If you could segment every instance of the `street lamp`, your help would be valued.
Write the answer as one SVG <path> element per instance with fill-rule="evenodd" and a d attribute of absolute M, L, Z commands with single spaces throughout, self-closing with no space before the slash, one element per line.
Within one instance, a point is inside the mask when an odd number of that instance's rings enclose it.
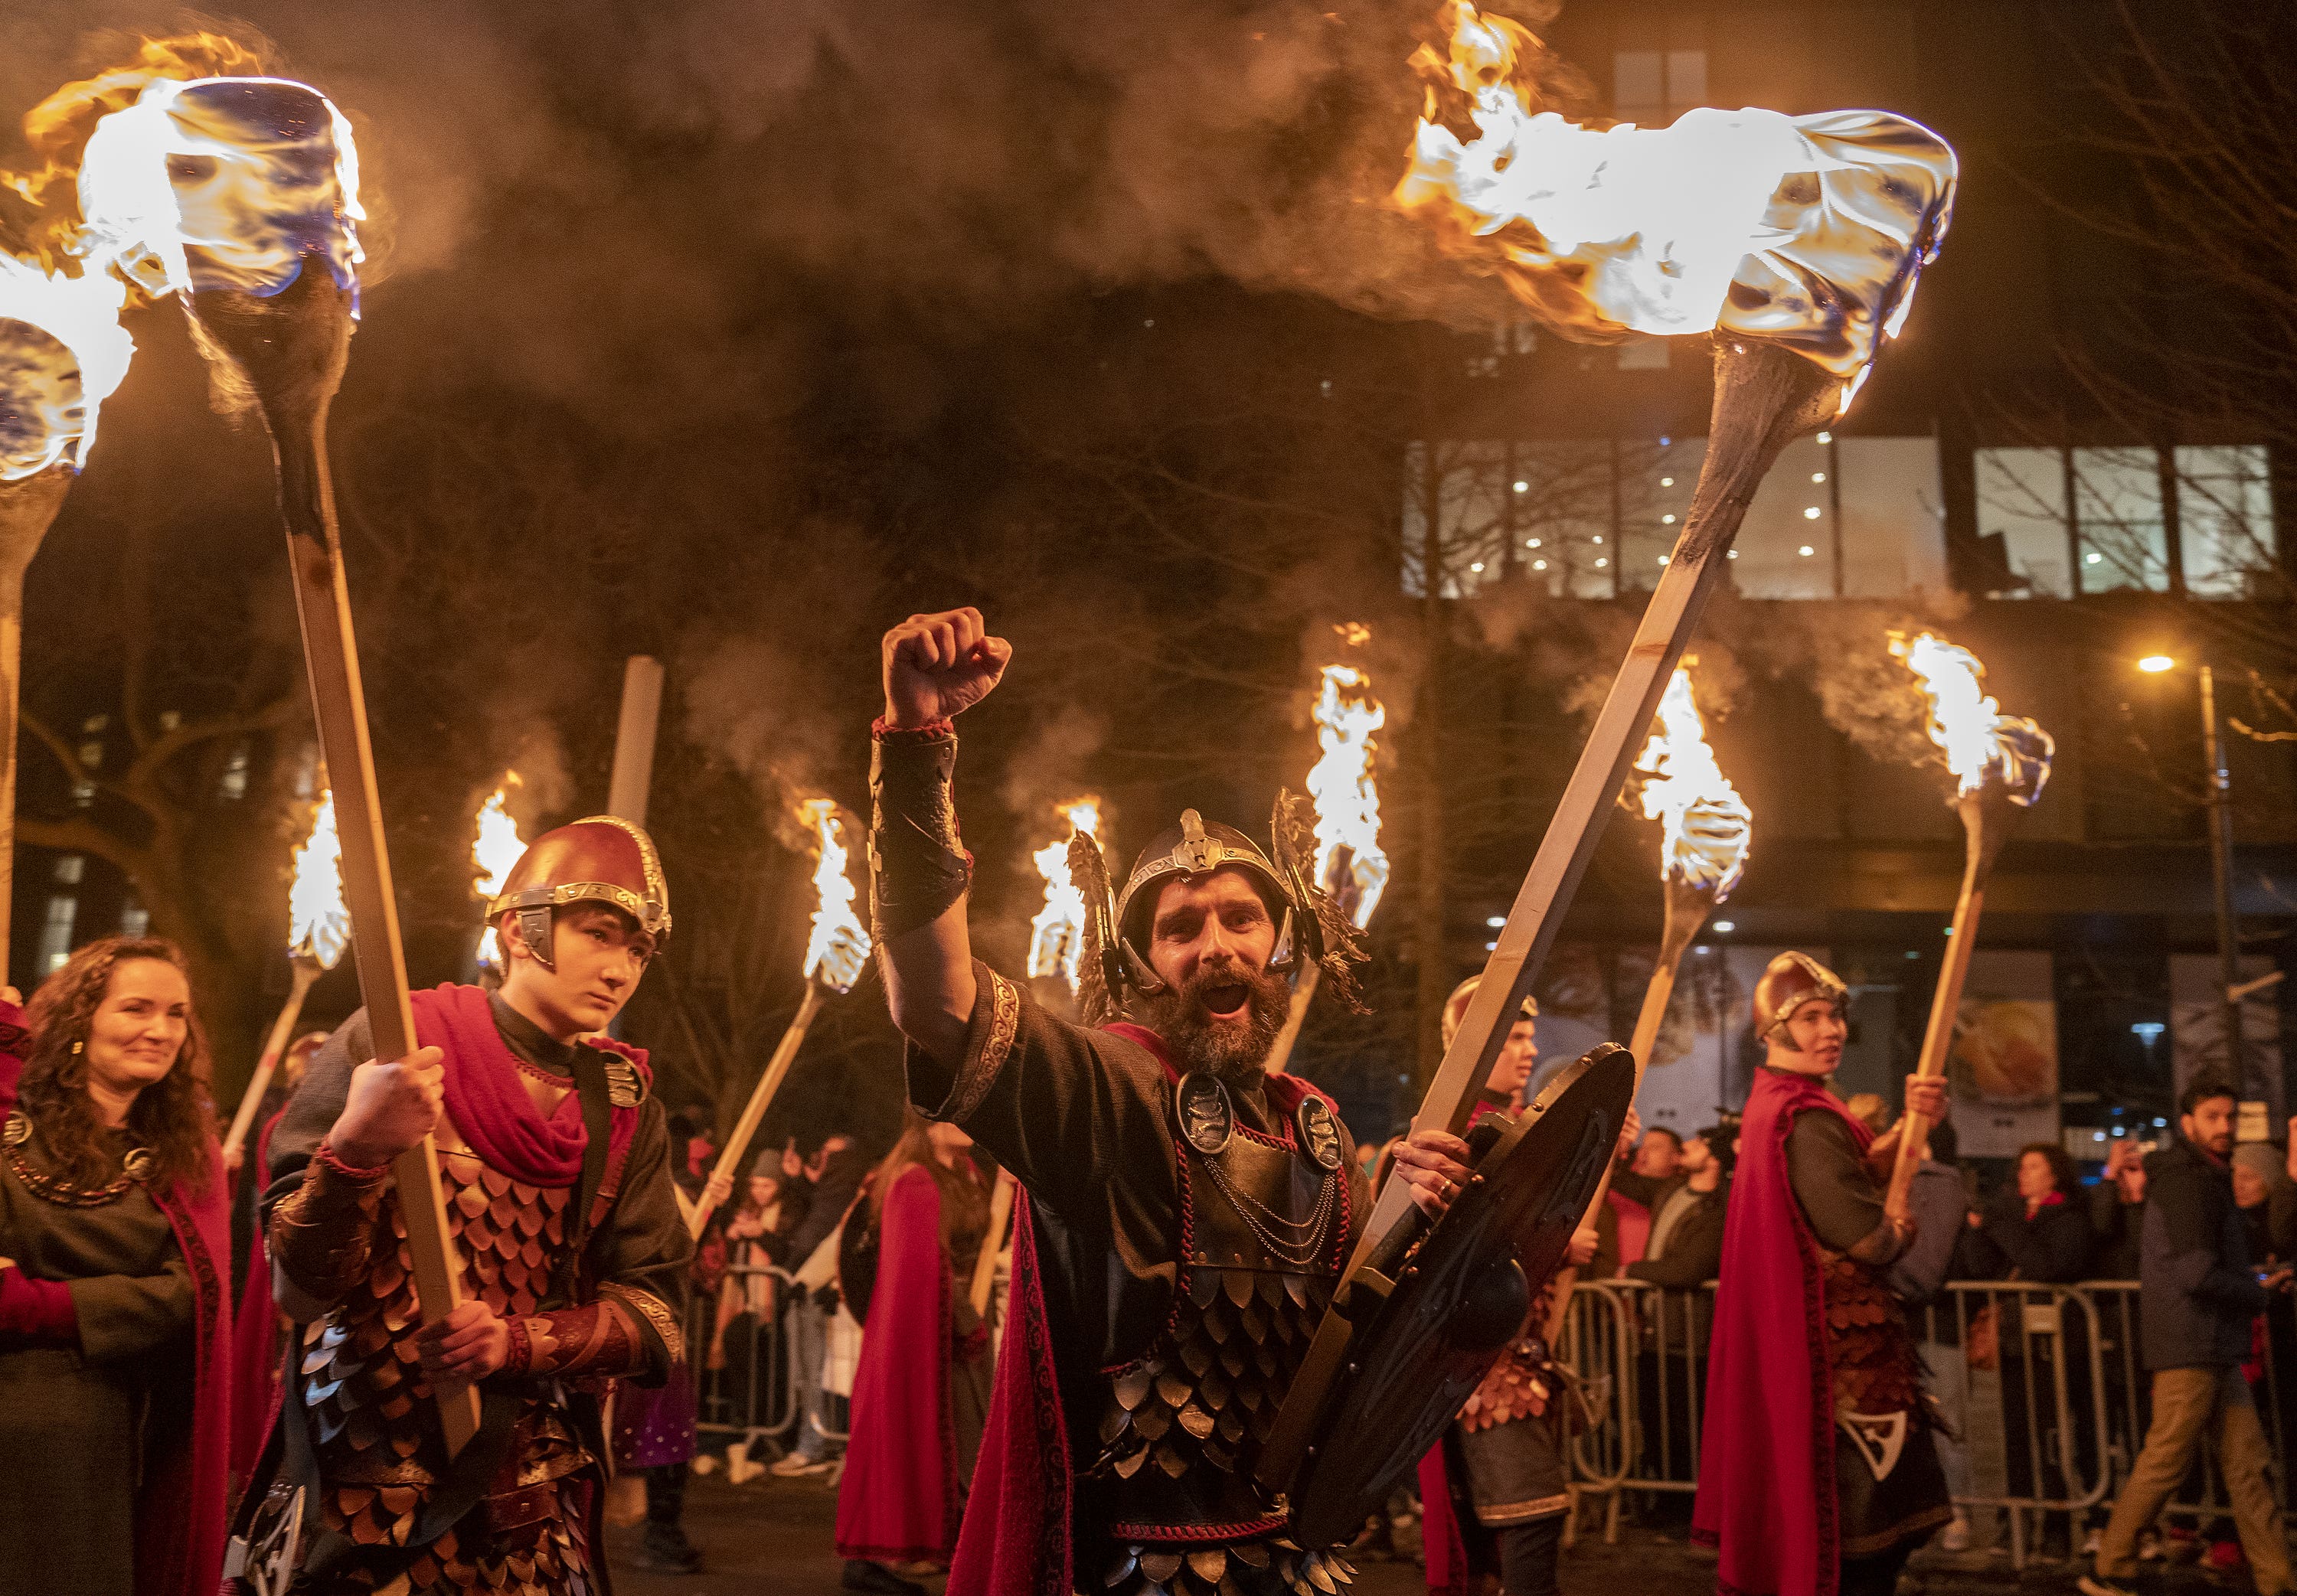
<path fill-rule="evenodd" d="M 2209 835 L 2217 926 L 2221 964 L 2220 992 L 2229 1064 L 2237 1087 L 2244 1070 L 2238 944 L 2230 878 L 2233 839 L 2229 776 L 2214 704 L 2213 668 L 2205 661 L 2197 666 L 2199 701 L 2204 739 L 2204 756 L 2209 776 Z M 2178 662 L 2168 654 L 2153 654 L 2136 661 L 2137 669 L 2149 674 L 2163 674 L 2176 668 Z"/>

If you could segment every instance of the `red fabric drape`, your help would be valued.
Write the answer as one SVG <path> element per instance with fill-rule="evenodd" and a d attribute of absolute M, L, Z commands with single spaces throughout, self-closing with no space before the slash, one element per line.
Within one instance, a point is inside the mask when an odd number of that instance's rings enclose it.
<path fill-rule="evenodd" d="M 480 987 L 444 984 L 410 994 L 418 1045 L 443 1047 L 447 1060 L 442 1083 L 445 1111 L 465 1142 L 490 1167 L 530 1185 L 564 1188 L 577 1183 L 587 1142 L 578 1094 L 569 1091 L 547 1121 L 538 1112 L 520 1077 L 516 1060 L 495 1024 L 490 996 Z M 610 1157 L 625 1148 L 637 1125 L 637 1111 L 617 1108 L 611 1117 Z M 591 1044 L 618 1053 L 644 1073 L 646 1053 L 603 1037 Z"/>
<path fill-rule="evenodd" d="M 1824 1324 L 1824 1279 L 1814 1238 L 1792 1194 L 1786 1157 L 1786 1139 L 1797 1114 L 1832 1113 L 1845 1122 L 1863 1152 L 1873 1135 L 1814 1079 L 1760 1068 L 1747 1103 L 1726 1227 L 1710 1350 L 1710 1374 L 1693 1538 L 1720 1549 L 1719 1589 L 1729 1596 L 1835 1596 L 1840 1578 L 1839 1501 L 1833 1474 L 1833 1403 Z"/>
<path fill-rule="evenodd" d="M 1652 1222 L 1651 1213 L 1642 1205 L 1615 1191 L 1607 1193 L 1606 1201 L 1610 1205 L 1616 1224 L 1618 1247 L 1618 1263 L 1621 1270 L 1642 1260 L 1644 1255 Z"/>
<path fill-rule="evenodd" d="M 839 1494 L 835 1538 L 840 1557 L 885 1561 L 947 1560 L 954 1549 L 961 1506 L 948 1388 L 951 1347 L 950 1272 L 940 1236 L 941 1195 L 929 1171 L 915 1166 L 902 1172 L 886 1196 L 881 1219 L 879 1265 L 852 1396 L 851 1436 Z"/>
<path fill-rule="evenodd" d="M 259 1221 L 251 1243 L 246 1279 L 234 1317 L 232 1338 L 233 1394 L 230 1423 L 229 1472 L 235 1492 L 243 1489 L 259 1456 L 280 1406 L 280 1353 L 271 1271 L 262 1227 Z M 285 1111 L 283 1107 L 259 1128 L 251 1154 L 237 1178 L 261 1182 L 267 1166 L 268 1142 Z"/>

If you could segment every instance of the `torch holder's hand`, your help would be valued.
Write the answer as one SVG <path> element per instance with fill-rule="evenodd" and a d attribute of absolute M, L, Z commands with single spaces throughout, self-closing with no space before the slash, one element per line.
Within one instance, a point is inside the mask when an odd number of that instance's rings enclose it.
<path fill-rule="evenodd" d="M 443 1100 L 443 1051 L 436 1047 L 421 1048 L 397 1063 L 366 1063 L 354 1069 L 346 1103 L 326 1139 L 339 1159 L 356 1168 L 378 1168 L 414 1148 L 434 1130 Z"/>
<path fill-rule="evenodd" d="M 914 728 L 952 718 L 981 700 L 997 686 L 1012 654 L 1009 642 L 989 635 L 979 611 L 969 606 L 947 612 L 913 615 L 885 634 L 882 649 L 886 722 L 895 728 Z"/>

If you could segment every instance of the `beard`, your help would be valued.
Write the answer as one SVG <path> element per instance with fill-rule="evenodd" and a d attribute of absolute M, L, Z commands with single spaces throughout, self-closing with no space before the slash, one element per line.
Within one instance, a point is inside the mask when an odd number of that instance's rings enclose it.
<path fill-rule="evenodd" d="M 1183 1070 L 1200 1069 L 1233 1086 L 1257 1083 L 1271 1049 L 1288 1016 L 1291 993 L 1288 983 L 1264 969 L 1226 964 L 1209 969 L 1200 966 L 1185 985 L 1139 999 L 1143 1022 L 1163 1037 Z M 1238 988 L 1244 989 L 1243 1024 L 1214 1020 L 1208 996 L 1216 992 L 1230 1001 Z"/>

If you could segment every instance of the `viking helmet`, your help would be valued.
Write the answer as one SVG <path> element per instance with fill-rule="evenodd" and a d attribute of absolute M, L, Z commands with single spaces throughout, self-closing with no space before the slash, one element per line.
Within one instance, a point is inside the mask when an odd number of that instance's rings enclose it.
<path fill-rule="evenodd" d="M 661 946 L 672 929 L 668 889 L 655 845 L 643 828 L 615 816 L 593 816 L 555 828 L 535 840 L 511 871 L 503 892 L 488 904 L 488 920 L 515 910 L 520 938 L 546 968 L 554 968 L 552 929 L 556 910 L 580 902 L 599 901 L 628 915 Z"/>
<path fill-rule="evenodd" d="M 1192 809 L 1183 811 L 1179 825 L 1160 834 L 1140 852 L 1116 901 L 1112 937 L 1103 942 L 1104 958 L 1122 958 L 1122 978 L 1144 993 L 1164 990 L 1146 955 L 1155 908 L 1163 884 L 1171 879 L 1207 876 L 1226 867 L 1240 869 L 1253 884 L 1277 926 L 1277 939 L 1268 968 L 1280 974 L 1321 958 L 1324 950 L 1321 928 L 1313 908 L 1305 909 L 1309 890 L 1296 868 L 1286 875 L 1242 831 L 1218 822 L 1207 823 Z M 1111 991 L 1118 984 L 1112 972 Z"/>
<path fill-rule="evenodd" d="M 1848 996 L 1848 986 L 1839 976 L 1806 953 L 1791 950 L 1774 958 L 1757 984 L 1752 1000 L 1753 1024 L 1757 1039 L 1767 1042 L 1775 1037 L 1784 1045 L 1792 1046 L 1785 1024 L 1801 1005 L 1817 999 L 1840 1006 Z"/>
<path fill-rule="evenodd" d="M 1447 999 L 1441 1015 L 1441 1038 L 1444 1048 L 1448 1050 L 1483 977 L 1479 972 L 1464 979 Z M 1519 1019 L 1533 1020 L 1538 1016 L 1538 1008 L 1535 999 L 1527 993 L 1521 1003 Z"/>

